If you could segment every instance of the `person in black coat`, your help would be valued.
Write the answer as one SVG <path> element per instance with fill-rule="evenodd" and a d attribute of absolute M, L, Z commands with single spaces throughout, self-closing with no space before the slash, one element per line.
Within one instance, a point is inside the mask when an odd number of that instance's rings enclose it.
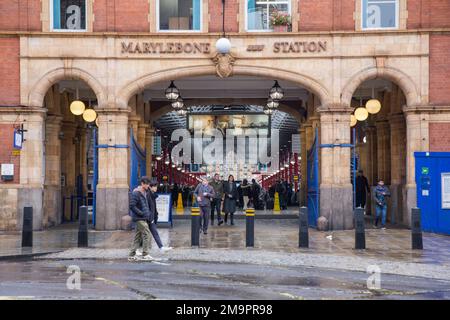
<path fill-rule="evenodd" d="M 358 170 L 358 175 L 355 180 L 356 183 L 355 188 L 356 204 L 356 208 L 360 207 L 365 208 L 367 196 L 366 191 L 370 194 L 370 188 L 368 183 L 368 179 L 363 175 L 363 170 Z"/>
<path fill-rule="evenodd" d="M 224 200 L 223 207 L 223 211 L 225 214 L 225 224 L 227 224 L 228 214 L 230 214 L 230 225 L 234 225 L 233 217 L 236 210 L 236 203 L 238 199 L 239 196 L 236 183 L 234 180 L 234 177 L 235 176 L 231 175 L 228 177 L 228 181 L 223 184 Z"/>
<path fill-rule="evenodd" d="M 148 204 L 150 212 L 150 216 L 147 222 L 149 226 L 150 231 L 161 252 L 164 252 L 172 249 L 172 247 L 164 247 L 159 235 L 158 231 L 156 226 L 158 218 L 158 213 L 156 203 L 156 199 L 158 196 L 156 193 L 158 186 L 158 182 L 151 182 L 149 186 L 150 186 L 147 192 L 147 196 Z"/>

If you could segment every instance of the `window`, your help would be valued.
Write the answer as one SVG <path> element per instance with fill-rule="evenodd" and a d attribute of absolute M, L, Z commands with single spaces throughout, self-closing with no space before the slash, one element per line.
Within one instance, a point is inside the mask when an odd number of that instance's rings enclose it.
<path fill-rule="evenodd" d="M 86 0 L 51 0 L 51 22 L 52 30 L 58 31 L 87 31 L 87 9 Z"/>
<path fill-rule="evenodd" d="M 398 28 L 399 5 L 398 0 L 362 0 L 362 20 L 361 18 L 362 25 L 362 29 L 391 29 Z"/>
<path fill-rule="evenodd" d="M 276 11 L 290 13 L 290 0 L 247 0 L 247 31 L 263 31 L 272 30 L 272 26 L 270 24 L 270 16 Z"/>
<path fill-rule="evenodd" d="M 161 31 L 201 31 L 202 0 L 158 0 L 158 30 Z"/>

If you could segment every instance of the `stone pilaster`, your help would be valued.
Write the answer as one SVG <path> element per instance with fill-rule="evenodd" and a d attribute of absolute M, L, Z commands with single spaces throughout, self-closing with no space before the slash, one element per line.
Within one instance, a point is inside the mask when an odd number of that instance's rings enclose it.
<path fill-rule="evenodd" d="M 341 107 L 339 108 L 322 109 L 320 112 L 320 135 L 321 147 L 320 152 L 321 156 L 320 175 L 321 173 L 320 192 L 320 215 L 328 218 L 330 230 L 336 230 L 349 229 L 353 228 L 353 203 L 352 186 L 350 176 L 350 166 L 351 148 L 347 147 L 350 142 L 350 114 L 352 110 L 349 108 Z"/>
<path fill-rule="evenodd" d="M 20 181 L 21 187 L 18 191 L 18 203 L 17 208 L 18 212 L 17 216 L 18 228 L 22 229 L 23 209 L 27 205 L 33 207 L 33 230 L 42 230 L 43 226 L 43 194 L 45 173 L 44 168 L 44 144 L 45 136 L 44 132 L 45 118 L 45 109 L 39 109 L 32 112 L 24 117 L 24 129 L 27 130 L 20 157 Z"/>
<path fill-rule="evenodd" d="M 128 194 L 129 190 L 128 179 L 129 174 L 128 161 L 129 148 L 128 129 L 128 111 L 122 110 L 99 110 L 99 128 L 98 132 L 99 156 L 99 179 L 97 187 L 96 218 L 96 230 L 113 230 L 120 229 L 120 223 L 123 216 L 128 214 Z"/>
<path fill-rule="evenodd" d="M 404 111 L 406 119 L 406 133 L 407 143 L 406 166 L 406 184 L 405 188 L 406 198 L 406 205 L 403 209 L 403 223 L 409 226 L 411 225 L 411 208 L 416 207 L 417 205 L 417 195 L 415 171 L 415 161 L 414 152 L 429 151 L 429 114 L 423 113 L 416 109 L 411 111 L 409 108 L 404 108 Z"/>
<path fill-rule="evenodd" d="M 45 143 L 45 173 L 44 192 L 43 215 L 43 228 L 54 226 L 61 223 L 61 144 L 61 140 L 60 136 L 62 116 L 53 115 L 49 115 L 46 120 L 46 128 L 45 132 L 46 136 Z"/>
<path fill-rule="evenodd" d="M 403 223 L 403 188 L 406 181 L 406 154 L 405 150 L 406 140 L 406 126 L 405 119 L 402 113 L 397 114 L 392 114 L 389 118 L 390 129 L 391 135 L 390 134 L 391 156 L 391 182 L 390 186 L 391 192 L 391 222 L 396 223 Z"/>

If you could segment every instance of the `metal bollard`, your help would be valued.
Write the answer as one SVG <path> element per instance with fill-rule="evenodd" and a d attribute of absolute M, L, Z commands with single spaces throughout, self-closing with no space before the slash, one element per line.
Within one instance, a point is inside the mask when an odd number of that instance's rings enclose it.
<path fill-rule="evenodd" d="M 412 229 L 411 227 L 412 243 L 412 249 L 416 250 L 423 250 L 422 230 L 421 227 L 421 209 L 419 208 L 412 208 L 411 211 L 411 221 Z"/>
<path fill-rule="evenodd" d="M 299 247 L 302 248 L 308 248 L 309 246 L 308 219 L 308 208 L 306 207 L 301 207 L 299 211 Z"/>
<path fill-rule="evenodd" d="M 81 206 L 79 209 L 79 221 L 78 242 L 78 247 L 88 247 L 88 207 L 86 206 Z"/>
<path fill-rule="evenodd" d="M 191 246 L 199 246 L 200 220 L 200 208 L 198 207 L 194 207 L 192 208 L 191 209 Z"/>
<path fill-rule="evenodd" d="M 22 247 L 32 247 L 33 245 L 33 208 L 31 207 L 24 207 L 23 216 L 22 240 Z"/>
<path fill-rule="evenodd" d="M 366 249 L 365 236 L 365 226 L 364 213 L 364 209 L 360 207 L 355 209 L 354 213 L 355 225 L 355 249 Z"/>
<path fill-rule="evenodd" d="M 251 208 L 247 209 L 246 210 L 246 247 L 254 247 L 254 225 L 255 213 L 255 209 Z"/>

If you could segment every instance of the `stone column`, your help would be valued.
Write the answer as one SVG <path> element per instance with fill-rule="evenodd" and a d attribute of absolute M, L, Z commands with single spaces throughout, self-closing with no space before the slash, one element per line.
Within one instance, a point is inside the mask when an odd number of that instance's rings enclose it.
<path fill-rule="evenodd" d="M 128 111 L 124 110 L 98 110 L 99 118 L 98 143 L 99 145 L 99 159 L 98 168 L 99 179 L 97 187 L 96 218 L 96 230 L 115 230 L 120 229 L 121 220 L 122 216 L 128 215 L 128 205 L 129 201 L 128 196 L 129 189 L 128 180 L 129 173 L 128 162 L 129 147 L 128 132 Z"/>
<path fill-rule="evenodd" d="M 390 186 L 391 196 L 391 207 L 392 213 L 391 218 L 393 223 L 403 223 L 403 186 L 405 182 L 406 168 L 406 154 L 405 150 L 406 140 L 406 128 L 405 119 L 402 113 L 398 114 L 392 114 L 389 119 L 390 128 L 391 136 L 390 134 L 391 154 L 391 182 Z"/>
<path fill-rule="evenodd" d="M 351 148 L 347 147 L 351 143 L 350 136 L 350 118 L 351 108 L 339 107 L 340 108 L 321 108 L 320 113 L 321 160 L 320 171 L 321 175 L 320 190 L 320 215 L 328 219 L 330 230 L 340 230 L 353 228 L 353 203 L 352 186 L 350 176 L 350 166 Z M 345 143 L 347 146 L 339 146 Z"/>
<path fill-rule="evenodd" d="M 384 181 L 386 185 L 390 185 L 390 168 L 391 162 L 390 155 L 391 157 L 390 144 L 390 131 L 389 122 L 386 120 L 376 121 L 376 126 L 377 148 L 377 159 L 378 179 Z"/>
<path fill-rule="evenodd" d="M 417 205 L 415 166 L 415 161 L 414 152 L 429 151 L 429 115 L 425 113 L 421 113 L 415 108 L 404 107 L 403 109 L 406 119 L 406 132 L 407 142 L 406 147 L 407 151 L 406 158 L 406 184 L 405 188 L 406 198 L 406 204 L 404 205 L 403 218 L 404 224 L 411 226 L 411 208 L 416 207 Z"/>
<path fill-rule="evenodd" d="M 62 130 L 64 134 L 62 141 L 61 150 L 61 173 L 65 178 L 65 184 L 62 188 L 62 197 L 69 197 L 76 194 L 76 156 L 76 134 L 77 126 L 75 122 L 69 121 L 62 121 Z M 66 220 L 70 220 L 70 214 L 71 210 L 70 206 L 70 202 L 68 199 L 65 203 L 65 209 L 64 216 Z"/>
<path fill-rule="evenodd" d="M 147 129 L 149 126 L 148 124 L 142 123 L 138 125 L 137 140 L 138 143 L 142 149 L 145 149 L 146 147 L 146 135 Z"/>
<path fill-rule="evenodd" d="M 54 226 L 61 223 L 61 209 L 62 205 L 61 198 L 61 140 L 60 136 L 62 116 L 54 115 L 48 115 L 46 122 L 45 156 L 45 173 L 44 192 L 43 215 L 43 228 Z"/>
<path fill-rule="evenodd" d="M 28 206 L 33 207 L 33 230 L 42 230 L 43 226 L 43 194 L 45 173 L 44 168 L 45 159 L 44 154 L 44 142 L 45 136 L 44 132 L 45 124 L 45 109 L 39 108 L 26 115 L 24 121 L 25 137 L 26 141 L 24 141 L 20 156 L 20 181 L 21 187 L 18 192 L 18 203 L 17 226 L 21 231 L 23 216 L 23 207 Z"/>
<path fill-rule="evenodd" d="M 373 126 L 369 126 L 365 128 L 366 142 L 365 146 L 366 156 L 366 165 L 364 169 L 364 175 L 367 177 L 370 189 L 371 189 L 371 194 L 367 194 L 367 198 L 366 209 L 367 214 L 374 215 L 375 211 L 373 204 L 373 187 L 376 183 L 378 178 L 377 156 L 377 143 L 376 128 Z"/>
<path fill-rule="evenodd" d="M 148 127 L 146 129 L 145 141 L 146 151 L 146 166 L 147 176 L 152 177 L 152 166 L 153 146 L 153 136 L 155 131 L 154 128 Z"/>

